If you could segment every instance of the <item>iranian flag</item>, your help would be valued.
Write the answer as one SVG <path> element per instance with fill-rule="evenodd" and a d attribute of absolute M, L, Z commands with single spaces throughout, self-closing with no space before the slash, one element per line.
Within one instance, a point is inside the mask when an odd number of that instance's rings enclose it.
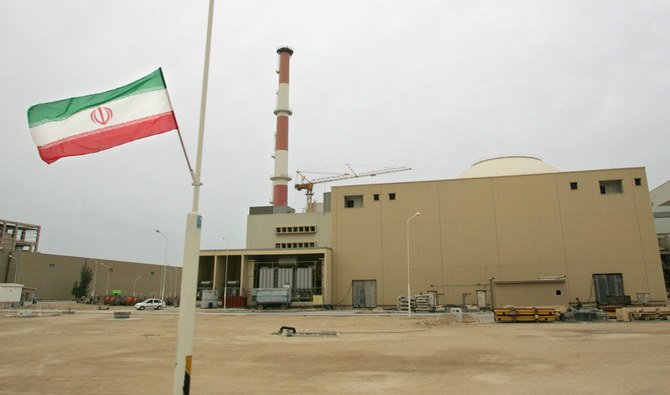
<path fill-rule="evenodd" d="M 139 139 L 177 129 L 177 123 L 169 99 L 161 69 L 160 68 L 152 73 L 130 84 L 101 93 L 67 99 L 35 105 L 28 109 L 28 120 L 32 138 L 37 147 L 40 156 L 46 163 L 51 163 L 63 157 L 94 153 Z"/>

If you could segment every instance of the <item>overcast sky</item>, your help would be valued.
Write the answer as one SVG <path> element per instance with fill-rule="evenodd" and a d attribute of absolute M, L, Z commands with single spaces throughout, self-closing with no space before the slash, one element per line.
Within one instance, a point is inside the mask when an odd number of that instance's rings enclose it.
<path fill-rule="evenodd" d="M 287 44 L 296 51 L 291 59 L 289 173 L 351 163 L 363 171 L 380 166 L 410 166 L 412 171 L 358 180 L 365 183 L 454 178 L 480 159 L 511 154 L 534 155 L 563 171 L 646 166 L 650 189 L 670 179 L 668 127 L 670 120 L 670 4 L 666 1 L 406 1 L 271 1 L 216 1 L 199 212 L 203 215 L 202 249 L 245 247 L 248 206 L 267 205 L 272 193 L 269 177 L 273 171 L 277 48 Z M 65 158 L 49 166 L 41 161 L 30 136 L 25 111 L 34 104 L 108 90 L 124 85 L 162 66 L 174 108 L 191 160 L 195 161 L 208 1 L 26 1 L 0 0 L 0 218 L 42 225 L 41 252 L 163 264 L 165 245 L 156 228 L 168 236 L 168 264 L 181 266 L 186 215 L 191 209 L 193 188 L 175 131 L 91 155 Z M 301 212 L 306 197 L 290 187 L 289 204 Z M 318 197 L 334 184 L 315 188 Z"/>

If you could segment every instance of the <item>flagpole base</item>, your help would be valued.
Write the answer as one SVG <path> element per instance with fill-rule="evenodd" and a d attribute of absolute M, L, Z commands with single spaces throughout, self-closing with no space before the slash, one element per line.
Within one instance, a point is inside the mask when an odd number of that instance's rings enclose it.
<path fill-rule="evenodd" d="M 173 388 L 173 395 L 189 394 L 190 390 L 191 370 L 191 364 L 193 349 L 194 327 L 199 259 L 202 216 L 197 213 L 193 212 L 187 215 L 184 250 L 184 256 L 180 297 L 176 355 Z"/>

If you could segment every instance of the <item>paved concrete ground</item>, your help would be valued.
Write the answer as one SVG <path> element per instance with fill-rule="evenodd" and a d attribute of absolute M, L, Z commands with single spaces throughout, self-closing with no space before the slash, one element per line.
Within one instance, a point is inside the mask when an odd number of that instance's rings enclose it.
<path fill-rule="evenodd" d="M 363 314 L 350 311 L 329 313 L 300 311 L 224 314 L 219 310 L 200 310 L 197 314 L 192 394 L 253 393 L 553 393 L 665 394 L 670 392 L 667 378 L 670 364 L 670 322 L 600 323 L 527 323 L 523 324 L 459 323 L 442 314 L 408 317 L 403 314 Z M 132 312 L 129 320 L 113 319 L 113 311 L 98 311 L 90 308 L 68 315 L 20 318 L 0 317 L 0 394 L 112 394 L 166 394 L 171 392 L 177 320 L 176 310 Z M 338 336 L 309 336 L 283 337 L 273 334 L 283 325 L 293 326 L 300 332 L 337 332 Z"/>

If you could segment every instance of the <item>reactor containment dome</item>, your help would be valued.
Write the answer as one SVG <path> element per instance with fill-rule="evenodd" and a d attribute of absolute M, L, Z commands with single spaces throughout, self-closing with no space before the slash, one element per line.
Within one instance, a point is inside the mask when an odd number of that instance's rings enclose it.
<path fill-rule="evenodd" d="M 475 163 L 467 170 L 460 175 L 459 178 L 477 178 L 502 176 L 523 175 L 549 173 L 554 173 L 559 172 L 559 170 L 541 160 L 540 158 L 531 156 L 502 156 L 483 160 Z"/>

